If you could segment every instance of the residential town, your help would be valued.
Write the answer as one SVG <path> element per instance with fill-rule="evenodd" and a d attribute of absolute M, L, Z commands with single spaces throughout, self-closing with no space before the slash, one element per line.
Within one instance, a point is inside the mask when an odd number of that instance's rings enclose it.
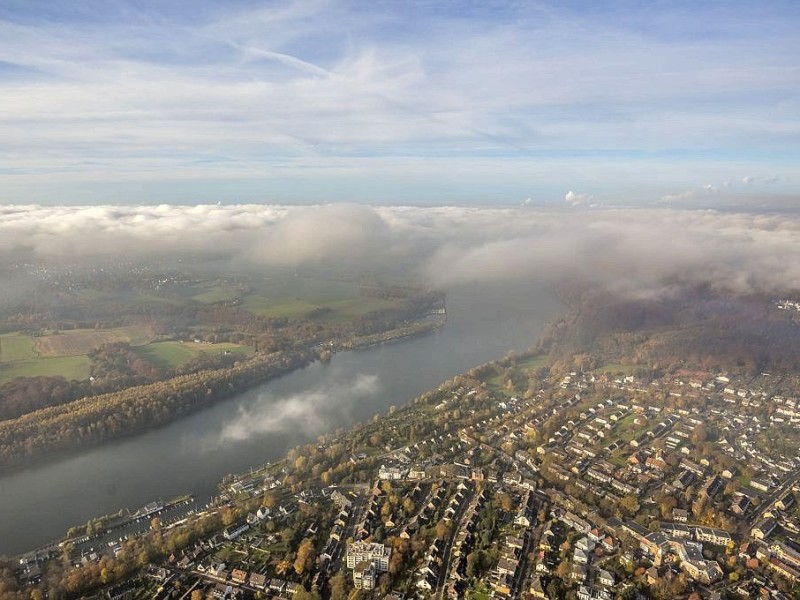
<path fill-rule="evenodd" d="M 163 519 L 164 504 L 147 507 L 148 534 L 166 542 L 162 557 L 150 556 L 133 577 L 97 592 L 105 598 L 453 598 L 568 598 L 610 600 L 617 598 L 797 598 L 800 587 L 800 511 L 796 499 L 800 477 L 800 378 L 762 373 L 756 376 L 687 370 L 655 377 L 625 366 L 551 374 L 540 357 L 527 355 L 484 365 L 445 383 L 404 408 L 392 410 L 340 435 L 322 435 L 316 443 L 293 449 L 284 460 L 222 482 L 219 495 L 207 507 L 186 509 L 179 518 Z M 105 530 L 87 539 L 67 540 L 59 549 L 22 556 L 14 573 L 20 584 L 39 581 L 49 562 L 68 557 L 77 572 L 103 565 L 126 550 L 127 541 L 91 546 L 91 540 L 114 538 L 114 532 Z"/>

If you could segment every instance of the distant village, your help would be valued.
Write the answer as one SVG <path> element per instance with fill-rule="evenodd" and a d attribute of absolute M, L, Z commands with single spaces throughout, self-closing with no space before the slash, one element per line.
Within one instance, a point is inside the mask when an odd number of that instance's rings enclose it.
<path fill-rule="evenodd" d="M 147 527 L 138 536 L 164 535 L 213 516 L 218 527 L 149 561 L 132 578 L 96 589 L 97 598 L 220 598 L 381 598 L 389 600 L 424 598 L 576 598 L 582 600 L 626 598 L 796 598 L 800 587 L 800 511 L 796 498 L 800 476 L 800 378 L 762 373 L 756 377 L 691 369 L 650 380 L 633 375 L 630 368 L 552 374 L 538 357 L 523 356 L 485 365 L 445 383 L 404 408 L 391 410 L 341 435 L 322 436 L 317 443 L 296 448 L 283 460 L 226 480 L 211 505 L 199 509 L 184 499 L 180 512 L 173 505 L 153 504 L 134 516 Z M 66 548 L 75 570 L 86 569 L 126 549 L 107 526 L 95 534 L 65 541 L 59 549 L 22 556 L 14 574 L 20 585 L 39 583 L 49 561 L 62 560 Z"/>

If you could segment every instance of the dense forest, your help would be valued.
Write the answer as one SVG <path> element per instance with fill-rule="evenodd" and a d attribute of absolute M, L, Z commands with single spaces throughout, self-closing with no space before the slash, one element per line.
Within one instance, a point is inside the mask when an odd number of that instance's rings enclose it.
<path fill-rule="evenodd" d="M 543 337 L 540 345 L 550 351 L 555 365 L 574 365 L 576 356 L 587 362 L 586 368 L 596 368 L 602 361 L 646 365 L 668 370 L 675 370 L 686 364 L 700 365 L 706 368 L 736 366 L 754 374 L 764 371 L 793 371 L 800 368 L 800 327 L 792 314 L 776 307 L 772 299 L 761 296 L 723 296 L 704 289 L 683 290 L 667 297 L 641 299 L 621 298 L 605 292 L 572 288 L 566 291 L 563 296 L 572 309 L 569 316 L 552 325 Z"/>

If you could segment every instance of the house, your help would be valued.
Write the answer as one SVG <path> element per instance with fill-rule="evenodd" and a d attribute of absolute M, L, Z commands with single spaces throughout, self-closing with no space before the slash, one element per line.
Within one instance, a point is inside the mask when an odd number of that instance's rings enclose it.
<path fill-rule="evenodd" d="M 796 585 L 800 581 L 800 571 L 797 570 L 791 567 L 777 558 L 771 558 L 768 565 L 769 567 L 788 579 Z"/>
<path fill-rule="evenodd" d="M 578 564 L 573 564 L 570 576 L 571 581 L 575 583 L 581 583 L 585 581 L 587 576 L 588 571 L 586 565 Z"/>
<path fill-rule="evenodd" d="M 791 492 L 788 492 L 775 501 L 774 507 L 780 510 L 785 511 L 792 507 L 795 503 L 795 499 Z"/>
<path fill-rule="evenodd" d="M 679 475 L 672 483 L 672 487 L 673 487 L 679 490 L 684 490 L 691 484 L 694 479 L 694 475 L 691 471 L 684 469 Z"/>
<path fill-rule="evenodd" d="M 687 523 L 688 519 L 688 511 L 678 508 L 673 508 L 672 513 L 673 520 L 674 520 L 680 523 Z"/>
<path fill-rule="evenodd" d="M 514 579 L 512 575 L 504 574 L 498 576 L 494 588 L 494 594 L 501 597 L 506 597 L 511 595 L 513 588 L 513 581 Z"/>
<path fill-rule="evenodd" d="M 250 526 L 246 523 L 235 524 L 228 527 L 224 530 L 223 535 L 224 538 L 231 541 L 236 539 L 243 533 L 248 530 L 249 530 Z"/>
<path fill-rule="evenodd" d="M 244 584 L 248 578 L 248 574 L 244 571 L 240 569 L 233 569 L 231 572 L 231 580 L 235 583 L 240 584 Z"/>
<path fill-rule="evenodd" d="M 109 600 L 120 600 L 129 597 L 135 593 L 137 589 L 137 587 L 134 581 L 128 581 L 114 586 L 107 591 L 106 595 Z"/>
<path fill-rule="evenodd" d="M 269 581 L 269 590 L 274 594 L 281 595 L 285 590 L 287 582 L 285 580 L 274 578 Z"/>
<path fill-rule="evenodd" d="M 753 488 L 763 492 L 768 492 L 772 486 L 771 482 L 765 479 L 757 478 L 753 477 L 748 484 Z"/>
<path fill-rule="evenodd" d="M 352 502 L 346 495 L 342 493 L 337 489 L 332 492 L 330 496 L 331 500 L 338 506 L 340 510 L 348 510 L 352 506 Z"/>
<path fill-rule="evenodd" d="M 437 581 L 432 575 L 428 574 L 420 579 L 416 583 L 416 587 L 421 590 L 428 592 L 432 591 L 437 583 Z"/>
<path fill-rule="evenodd" d="M 599 569 L 597 575 L 597 581 L 600 585 L 608 587 L 614 587 L 615 579 L 612 573 L 604 569 Z"/>
<path fill-rule="evenodd" d="M 770 547 L 770 550 L 779 558 L 794 568 L 800 568 L 800 552 L 782 542 L 779 542 Z"/>
<path fill-rule="evenodd" d="M 722 490 L 723 486 L 723 480 L 718 476 L 713 476 L 705 483 L 701 491 L 706 494 L 709 498 L 713 498 L 718 492 Z"/>
<path fill-rule="evenodd" d="M 542 582 L 541 577 L 537 575 L 532 578 L 531 583 L 529 587 L 528 592 L 533 598 L 539 598 L 543 599 L 547 598 Z"/>
<path fill-rule="evenodd" d="M 499 561 L 496 570 L 499 575 L 510 575 L 513 577 L 519 565 L 519 561 L 512 559 L 503 557 Z"/>
<path fill-rule="evenodd" d="M 742 517 L 748 509 L 751 503 L 751 501 L 749 497 L 745 495 L 740 493 L 740 494 L 735 495 L 731 504 L 730 509 L 732 513 L 740 517 Z"/>
<path fill-rule="evenodd" d="M 603 550 L 609 553 L 614 552 L 618 548 L 618 544 L 616 540 L 610 535 L 606 535 L 601 541 L 601 543 Z"/>
<path fill-rule="evenodd" d="M 581 565 L 586 565 L 588 562 L 588 554 L 579 548 L 575 548 L 573 555 L 573 563 Z"/>
<path fill-rule="evenodd" d="M 266 588 L 267 578 L 262 574 L 253 572 L 250 576 L 249 583 L 250 586 L 262 590 Z"/>
<path fill-rule="evenodd" d="M 384 480 L 399 480 L 404 478 L 408 470 L 397 467 L 381 465 L 378 474 L 379 479 Z"/>
<path fill-rule="evenodd" d="M 531 526 L 531 522 L 530 518 L 523 514 L 517 514 L 514 519 L 514 524 L 518 526 L 527 527 Z"/>
<path fill-rule="evenodd" d="M 764 518 L 751 529 L 751 536 L 756 539 L 760 540 L 764 540 L 768 538 L 777 526 L 775 519 L 770 517 L 771 518 Z"/>

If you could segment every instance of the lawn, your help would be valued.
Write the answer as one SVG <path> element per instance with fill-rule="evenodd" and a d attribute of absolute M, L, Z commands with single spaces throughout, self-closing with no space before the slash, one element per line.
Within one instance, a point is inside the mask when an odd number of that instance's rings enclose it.
<path fill-rule="evenodd" d="M 69 380 L 83 380 L 89 378 L 89 359 L 85 354 L 76 356 L 50 357 L 27 359 L 0 363 L 0 383 L 4 383 L 18 377 L 53 376 L 61 376 Z"/>
<path fill-rule="evenodd" d="M 489 590 L 482 583 L 478 583 L 475 588 L 469 591 L 469 598 L 476 600 L 490 600 L 492 596 L 489 594 Z"/>
<path fill-rule="evenodd" d="M 288 546 L 285 542 L 280 541 L 266 547 L 265 550 L 273 554 L 282 554 L 288 551 Z"/>
<path fill-rule="evenodd" d="M 526 370 L 534 370 L 544 366 L 547 366 L 549 362 L 549 357 L 545 354 L 539 354 L 527 358 L 519 363 L 519 367 Z"/>
<path fill-rule="evenodd" d="M 217 353 L 228 351 L 250 355 L 254 352 L 251 347 L 242 345 L 225 343 L 215 344 L 207 344 L 190 342 L 165 341 L 156 342 L 137 348 L 136 352 L 145 359 L 162 368 L 173 369 L 179 367 L 202 353 Z"/>
<path fill-rule="evenodd" d="M 613 427 L 613 432 L 606 440 L 607 444 L 617 440 L 627 443 L 643 430 L 640 426 L 635 425 L 633 421 L 636 417 L 636 414 L 630 414 L 626 416 Z"/>
<path fill-rule="evenodd" d="M 606 373 L 614 375 L 621 373 L 625 375 L 630 375 L 640 365 L 616 363 L 611 363 L 601 366 L 594 371 L 597 373 Z"/>
<path fill-rule="evenodd" d="M 498 374 L 486 379 L 486 384 L 493 392 L 508 395 L 507 391 L 505 387 L 504 374 Z"/>

